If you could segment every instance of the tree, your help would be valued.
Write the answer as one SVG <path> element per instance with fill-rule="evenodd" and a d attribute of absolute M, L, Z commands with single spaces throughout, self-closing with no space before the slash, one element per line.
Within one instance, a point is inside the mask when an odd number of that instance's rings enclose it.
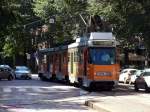
<path fill-rule="evenodd" d="M 18 5 L 19 1 L 17 0 L 1 0 L 0 3 L 0 42 L 1 47 L 0 51 L 1 51 L 5 52 L 5 56 L 10 56 L 12 53 L 14 49 L 12 48 L 14 43 L 9 39 L 13 40 L 16 38 L 10 39 L 12 38 L 12 34 L 16 31 L 17 31 L 20 26 L 19 23 L 20 25 L 20 15 L 18 11 L 19 9 L 19 3 Z"/>
<path fill-rule="evenodd" d="M 150 15 L 149 6 L 149 0 L 144 1 L 134 0 L 127 0 L 129 1 L 121 0 L 70 0 L 41 0 L 36 0 L 34 4 L 34 10 L 37 16 L 41 17 L 42 18 L 47 22 L 49 17 L 52 15 L 55 15 L 57 21 L 56 24 L 56 31 L 54 32 L 58 32 L 54 35 L 58 40 L 64 40 L 68 37 L 71 37 L 84 34 L 82 33 L 86 31 L 86 27 L 88 26 L 84 25 L 84 24 L 79 15 L 82 15 L 86 22 L 88 23 L 89 19 L 90 16 L 99 15 L 103 20 L 109 22 L 107 23 L 112 25 L 114 35 L 120 40 L 124 40 L 121 42 L 126 43 L 128 43 L 123 46 L 132 47 L 137 47 L 134 45 L 134 41 L 137 36 L 144 39 L 148 40 L 149 34 L 149 24 L 150 18 L 149 13 Z M 147 42 L 146 46 L 150 45 Z"/>
<path fill-rule="evenodd" d="M 25 53 L 32 48 L 27 47 L 32 45 L 30 43 L 31 39 L 29 33 L 30 28 L 25 28 L 24 26 L 29 23 L 38 19 L 34 14 L 32 8 L 32 0 L 1 0 L 0 3 L 0 49 L 1 47 L 0 52 L 2 52 L 4 58 L 5 57 L 9 57 L 14 59 L 15 62 L 15 56 L 17 55 L 22 56 L 22 57 L 26 55 Z"/>
<path fill-rule="evenodd" d="M 112 24 L 113 28 L 113 32 L 116 37 L 122 40 L 125 40 L 124 43 L 128 43 L 129 46 L 127 47 L 134 46 L 134 43 L 135 37 L 140 36 L 145 39 L 148 40 L 149 32 L 150 10 L 149 12 L 150 1 L 146 0 L 147 1 L 133 0 L 124 1 L 126 0 L 104 0 L 100 1 L 94 0 L 89 0 L 89 6 L 87 9 L 90 14 L 95 14 L 103 16 L 104 18 Z M 149 45 L 148 43 L 147 45 Z"/>
<path fill-rule="evenodd" d="M 76 0 L 53 0 L 53 2 L 52 2 L 49 0 L 44 0 L 46 1 L 40 0 L 36 0 L 34 4 L 34 10 L 37 16 L 41 17 L 48 25 L 48 21 L 51 16 L 55 16 L 56 20 L 55 27 L 55 32 L 51 31 L 48 33 L 51 33 L 56 40 L 56 43 L 60 43 L 64 41 L 70 40 L 74 39 L 71 37 L 74 37 L 78 35 L 84 33 L 81 31 L 85 30 L 85 26 L 83 24 L 82 20 L 80 18 L 79 14 L 81 14 L 85 13 L 85 11 L 87 4 L 86 0 L 83 2 Z"/>

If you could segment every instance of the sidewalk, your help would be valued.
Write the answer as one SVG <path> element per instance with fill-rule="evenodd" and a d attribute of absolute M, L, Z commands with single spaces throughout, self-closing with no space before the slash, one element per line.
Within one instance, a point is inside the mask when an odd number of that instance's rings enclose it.
<path fill-rule="evenodd" d="M 150 112 L 150 94 L 147 94 L 146 97 L 142 95 L 132 95 L 120 96 L 116 95 L 112 96 L 97 97 L 96 99 L 89 100 L 85 102 L 85 105 L 97 110 L 99 111 L 97 112 Z"/>

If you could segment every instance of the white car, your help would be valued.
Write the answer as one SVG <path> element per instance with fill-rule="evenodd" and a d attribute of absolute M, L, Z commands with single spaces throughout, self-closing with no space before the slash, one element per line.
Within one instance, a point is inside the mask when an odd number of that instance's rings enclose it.
<path fill-rule="evenodd" d="M 140 89 L 145 89 L 146 92 L 150 92 L 150 69 L 146 69 L 142 72 L 144 73 L 139 74 L 141 75 L 137 77 L 135 81 L 134 88 L 135 86 L 135 91 L 138 91 Z"/>
<path fill-rule="evenodd" d="M 129 69 L 123 69 L 120 74 L 119 78 L 119 82 L 124 82 L 125 83 L 130 82 L 130 78 L 132 74 L 133 75 L 137 70 L 138 69 L 133 69 L 127 68 Z"/>
<path fill-rule="evenodd" d="M 132 75 L 131 76 L 130 85 L 131 83 L 134 84 L 137 77 L 141 75 L 140 74 L 144 71 L 142 70 L 138 70 Z"/>

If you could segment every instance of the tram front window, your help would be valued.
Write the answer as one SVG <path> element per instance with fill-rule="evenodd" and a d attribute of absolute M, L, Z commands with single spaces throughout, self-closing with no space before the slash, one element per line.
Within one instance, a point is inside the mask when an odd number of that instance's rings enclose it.
<path fill-rule="evenodd" d="M 108 65 L 115 64 L 115 49 L 113 48 L 91 48 L 89 51 L 89 56 L 90 54 L 89 59 L 89 63 L 99 65 Z"/>

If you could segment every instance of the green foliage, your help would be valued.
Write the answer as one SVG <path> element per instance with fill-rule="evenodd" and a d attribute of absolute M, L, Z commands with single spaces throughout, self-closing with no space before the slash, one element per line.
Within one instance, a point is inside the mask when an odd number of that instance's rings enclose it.
<path fill-rule="evenodd" d="M 19 7 L 18 0 L 1 0 L 0 3 L 0 49 L 1 47 L 0 51 L 3 51 L 5 56 L 11 56 L 9 55 L 13 54 L 13 49 L 14 49 L 12 45 L 12 42 L 7 40 L 9 39 L 7 38 L 10 38 L 13 30 L 14 29 L 18 26 L 19 20 L 20 19 L 18 11 L 17 11 Z"/>
<path fill-rule="evenodd" d="M 107 21 L 112 24 L 113 28 L 113 32 L 115 36 L 119 39 L 124 40 L 125 45 L 134 46 L 135 37 L 140 36 L 140 38 L 144 38 L 146 46 L 149 47 L 150 39 L 149 40 L 150 32 L 150 1 L 148 0 L 143 1 L 137 0 L 80 0 L 34 0 L 33 4 L 31 4 L 30 0 L 1 0 L 0 3 L 0 46 L 1 50 L 6 51 L 7 56 L 11 56 L 14 51 L 19 52 L 24 52 L 29 44 L 29 40 L 27 39 L 29 31 L 23 33 L 23 25 L 27 24 L 36 20 L 40 18 L 45 21 L 45 23 L 49 25 L 49 34 L 54 38 L 56 43 L 63 43 L 64 41 L 71 40 L 75 37 L 79 35 L 83 35 L 86 31 L 87 27 L 81 19 L 80 14 L 84 18 L 86 23 L 88 23 L 90 18 L 88 17 L 95 15 L 99 15 Z M 52 17 L 55 17 L 55 23 L 50 25 L 49 20 Z M 14 42 L 11 40 L 14 40 L 19 46 L 14 47 Z M 5 37 L 13 38 L 8 41 Z"/>
<path fill-rule="evenodd" d="M 18 22 L 19 18 L 19 14 L 17 10 L 18 10 L 19 6 L 18 1 L 16 0 L 17 1 L 13 0 L 2 0 L 0 3 L 0 28 L 1 30 L 0 35 L 5 35 L 9 32 L 6 31 L 9 30 L 11 28 L 15 27 L 15 24 Z"/>
<path fill-rule="evenodd" d="M 113 25 L 114 30 L 114 34 L 119 38 L 121 37 L 126 38 L 133 35 L 135 30 L 135 28 L 132 23 L 133 22 L 132 18 L 135 14 L 139 14 L 143 12 L 143 10 L 141 4 L 134 2 L 131 0 L 126 1 L 124 0 L 114 0 L 104 1 L 90 0 L 89 4 L 88 11 L 91 15 L 94 14 L 101 15 L 103 17 Z M 135 24 L 135 19 L 134 22 Z M 137 24 L 137 21 L 136 22 Z"/>
<path fill-rule="evenodd" d="M 2 50 L 4 53 L 4 57 L 11 57 L 16 54 L 24 55 L 23 52 L 24 52 L 25 44 L 26 40 L 25 42 L 24 39 L 22 32 L 21 34 L 21 30 L 17 29 L 17 31 L 15 30 L 16 31 L 11 30 L 11 34 L 6 36 L 5 37 L 5 41 L 4 39 Z"/>
<path fill-rule="evenodd" d="M 25 33 L 27 33 L 28 32 L 24 32 L 23 25 L 30 19 L 34 16 L 31 7 L 31 3 L 29 2 L 30 0 L 10 0 L 1 0 L 0 3 L 0 49 L 1 47 L 0 51 L 3 52 L 4 52 L 5 57 L 11 57 L 15 54 L 19 54 L 24 55 L 23 52 L 24 52 L 26 48 L 25 43 L 27 43 L 26 36 L 25 38 Z M 29 17 L 30 15 L 32 16 L 31 18 Z M 29 10 L 26 10 L 27 9 Z"/>
<path fill-rule="evenodd" d="M 14 45 L 10 40 L 6 39 L 3 49 L 5 58 L 6 57 L 9 57 L 13 55 L 14 53 Z"/>
<path fill-rule="evenodd" d="M 87 11 L 91 14 L 89 15 L 97 14 L 102 16 L 103 17 L 112 24 L 113 28 L 113 32 L 116 37 L 120 39 L 125 40 L 123 43 L 127 43 L 129 46 L 133 46 L 134 42 L 136 36 L 140 36 L 140 38 L 145 38 L 143 39 L 148 40 L 150 35 L 149 31 L 150 27 L 150 7 L 150 1 L 148 0 L 144 1 L 134 0 L 108 0 L 110 1 L 104 0 L 100 1 L 96 0 L 89 0 L 89 5 L 87 9 Z M 148 44 L 146 44 L 147 46 L 150 41 L 144 41 Z"/>
<path fill-rule="evenodd" d="M 50 30 L 50 34 L 51 32 L 54 38 L 55 36 L 55 40 L 56 42 L 70 40 L 74 39 L 72 37 L 79 35 L 78 34 L 78 33 L 82 33 L 81 31 L 85 29 L 83 25 L 83 23 L 81 19 L 80 18 L 79 14 L 85 13 L 87 4 L 85 3 L 87 2 L 83 2 L 76 0 L 55 0 L 52 2 L 49 0 L 36 0 L 34 4 L 34 10 L 37 16 L 41 17 L 47 24 L 49 24 L 48 22 L 50 17 L 53 16 L 54 16 L 56 20 L 53 26 L 51 23 L 49 26 Z M 53 28 L 54 27 L 56 28 Z"/>

